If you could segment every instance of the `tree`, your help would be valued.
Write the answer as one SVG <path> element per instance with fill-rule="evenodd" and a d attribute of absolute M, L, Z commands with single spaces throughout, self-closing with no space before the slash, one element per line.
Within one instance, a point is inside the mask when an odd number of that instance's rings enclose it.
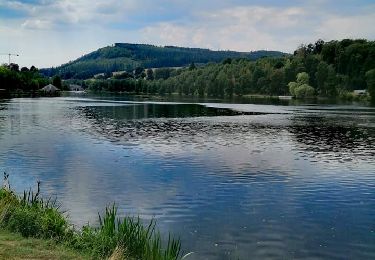
<path fill-rule="evenodd" d="M 52 82 L 53 85 L 60 89 L 62 88 L 62 84 L 61 77 L 59 76 L 54 76 Z"/>
<path fill-rule="evenodd" d="M 365 73 L 366 77 L 367 88 L 373 102 L 375 102 L 375 69 L 373 69 L 368 71 Z"/>
<path fill-rule="evenodd" d="M 309 75 L 305 72 L 300 72 L 302 73 L 298 73 L 296 82 L 290 82 L 288 85 L 291 95 L 297 98 L 306 98 L 313 97 L 315 94 L 315 89 L 309 85 L 308 86 L 309 79 Z"/>
<path fill-rule="evenodd" d="M 145 77 L 144 68 L 140 67 L 137 67 L 134 71 L 134 77 L 137 78 L 143 78 Z"/>
<path fill-rule="evenodd" d="M 146 75 L 146 79 L 149 80 L 154 80 L 153 70 L 150 68 L 148 70 L 147 68 Z"/>
<path fill-rule="evenodd" d="M 308 73 L 304 72 L 301 72 L 297 74 L 297 81 L 298 85 L 309 84 L 309 77 Z"/>
<path fill-rule="evenodd" d="M 327 96 L 331 96 L 332 97 L 336 95 L 337 93 L 336 87 L 337 83 L 337 80 L 336 73 L 332 65 L 330 65 L 329 67 L 328 65 L 327 77 L 325 83 L 325 87 Z"/>
<path fill-rule="evenodd" d="M 320 94 L 322 95 L 326 95 L 327 93 L 327 91 L 325 87 L 325 83 L 328 76 L 328 65 L 326 62 L 322 61 L 318 64 L 317 71 L 315 74 L 317 86 L 318 89 Z"/>
<path fill-rule="evenodd" d="M 298 98 L 310 98 L 314 96 L 315 91 L 313 87 L 312 87 L 307 84 L 303 84 L 299 86 L 295 89 L 295 96 Z"/>
<path fill-rule="evenodd" d="M 18 72 L 19 70 L 19 65 L 14 63 L 10 63 L 8 67 L 9 67 L 10 70 Z"/>
<path fill-rule="evenodd" d="M 193 63 L 195 62 L 192 62 L 189 67 L 189 70 L 195 70 L 197 68 L 195 64 Z"/>
<path fill-rule="evenodd" d="M 223 60 L 222 64 L 225 64 L 223 65 L 227 64 L 231 64 L 232 63 L 232 59 L 230 58 L 225 58 L 227 59 Z"/>
<path fill-rule="evenodd" d="M 299 85 L 295 82 L 289 82 L 288 87 L 289 87 L 289 91 L 292 96 L 296 96 L 296 90 L 298 86 Z"/>
<path fill-rule="evenodd" d="M 222 97 L 224 96 L 225 90 L 225 89 L 228 85 L 229 81 L 226 74 L 225 74 L 223 70 L 221 70 L 217 76 L 216 78 L 217 84 L 216 89 L 217 87 L 216 95 L 214 96 Z"/>
<path fill-rule="evenodd" d="M 270 86 L 269 93 L 266 94 L 274 95 L 283 94 L 285 89 L 284 77 L 284 73 L 283 69 L 277 69 L 273 71 L 270 76 Z"/>
<path fill-rule="evenodd" d="M 316 41 L 313 52 L 315 54 L 320 54 L 322 51 L 324 45 L 324 41 L 322 39 L 318 39 L 320 40 Z"/>

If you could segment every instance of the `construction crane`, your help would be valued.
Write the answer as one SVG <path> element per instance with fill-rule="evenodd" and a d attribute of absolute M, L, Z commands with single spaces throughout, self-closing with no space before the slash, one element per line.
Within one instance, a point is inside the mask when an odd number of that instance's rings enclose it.
<path fill-rule="evenodd" d="M 1 53 L 0 55 L 7 55 L 9 59 L 9 66 L 11 62 L 11 56 L 20 56 L 18 54 L 6 53 Z"/>

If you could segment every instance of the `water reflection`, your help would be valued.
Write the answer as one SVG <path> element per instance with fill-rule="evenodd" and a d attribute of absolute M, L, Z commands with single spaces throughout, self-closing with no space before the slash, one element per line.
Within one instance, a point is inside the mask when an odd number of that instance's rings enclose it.
<path fill-rule="evenodd" d="M 373 131 L 374 116 L 371 111 L 358 110 L 347 113 L 339 108 L 323 112 L 324 107 L 291 107 L 215 104 L 204 105 L 119 102 L 58 98 L 54 99 L 17 99 L 7 102 L 7 110 L 0 110 L 0 127 L 4 135 L 0 135 L 0 166 L 11 173 L 11 183 L 19 190 L 28 187 L 38 179 L 43 180 L 43 190 L 47 195 L 55 194 L 61 199 L 75 224 L 83 224 L 87 220 L 94 222 L 98 211 L 111 201 L 116 201 L 122 214 L 139 215 L 146 219 L 156 217 L 162 232 L 170 231 L 181 236 L 185 251 L 194 251 L 194 259 L 305 258 L 337 258 L 370 259 L 375 257 L 374 239 L 375 191 Z"/>
<path fill-rule="evenodd" d="M 368 112 L 360 111 L 361 116 L 370 116 L 363 120 L 359 118 L 347 118 L 343 116 L 334 119 L 315 113 L 323 109 L 314 109 L 304 110 L 302 114 L 297 112 L 292 115 L 284 113 L 286 111 L 259 112 L 259 108 L 256 112 L 234 110 L 229 108 L 207 107 L 202 105 L 186 104 L 172 105 L 145 104 L 139 105 L 107 107 L 79 107 L 80 115 L 88 119 L 89 131 L 94 131 L 110 140 L 118 142 L 131 142 L 136 143 L 140 140 L 151 138 L 161 144 L 184 143 L 194 144 L 196 148 L 207 148 L 208 143 L 213 142 L 217 145 L 239 145 L 244 141 L 248 140 L 249 136 L 256 135 L 251 138 L 257 139 L 261 136 L 265 136 L 269 139 L 262 142 L 266 142 L 274 140 L 278 141 L 282 132 L 293 137 L 299 152 L 311 151 L 313 157 L 330 156 L 332 160 L 348 161 L 359 158 L 372 160 L 375 152 L 373 148 L 374 144 L 375 128 L 369 127 L 359 127 L 361 121 L 374 122 L 375 114 L 372 110 Z M 218 117 L 220 115 L 220 120 L 211 117 Z M 254 151 L 261 152 L 261 148 Z"/>
<path fill-rule="evenodd" d="M 363 127 L 359 127 L 360 119 L 350 119 L 341 116 L 337 123 L 337 121 L 320 115 L 316 116 L 312 115 L 307 115 L 303 116 L 297 116 L 293 119 L 293 123 L 290 130 L 294 137 L 299 151 L 303 153 L 308 151 L 310 156 L 323 160 L 355 161 L 358 160 L 373 160 L 375 153 L 375 142 L 374 138 L 375 134 L 375 128 Z M 358 123 L 353 125 L 354 120 Z"/>
<path fill-rule="evenodd" d="M 213 116 L 228 116 L 252 114 L 264 114 L 259 112 L 244 112 L 227 109 L 209 107 L 197 104 L 180 104 L 176 105 L 164 104 L 153 104 L 145 103 L 143 104 L 132 104 L 120 106 L 107 106 L 85 107 L 81 108 L 88 117 L 107 117 L 117 120 L 132 120 L 136 119 L 159 118 L 179 118 L 190 117 Z"/>

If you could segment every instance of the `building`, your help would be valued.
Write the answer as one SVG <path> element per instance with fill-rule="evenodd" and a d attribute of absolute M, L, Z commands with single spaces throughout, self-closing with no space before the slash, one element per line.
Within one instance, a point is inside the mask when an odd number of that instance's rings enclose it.
<path fill-rule="evenodd" d="M 367 95 L 367 91 L 365 89 L 363 90 L 355 90 L 353 91 L 354 95 L 360 96 L 365 95 Z"/>
<path fill-rule="evenodd" d="M 83 87 L 79 85 L 74 84 L 70 84 L 69 86 L 69 90 L 72 91 L 84 91 Z"/>
<path fill-rule="evenodd" d="M 41 91 L 48 94 L 53 94 L 60 91 L 58 88 L 51 84 L 49 84 L 47 85 L 41 89 L 39 90 Z"/>

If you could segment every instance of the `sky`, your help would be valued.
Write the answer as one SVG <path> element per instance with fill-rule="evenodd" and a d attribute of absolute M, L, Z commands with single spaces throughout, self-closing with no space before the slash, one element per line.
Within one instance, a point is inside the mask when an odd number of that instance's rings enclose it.
<path fill-rule="evenodd" d="M 326 41 L 347 38 L 365 38 L 371 40 L 375 40 L 375 0 L 292 0 L 288 1 L 272 0 L 156 0 L 17 0 L 0 0 L 0 53 L 15 53 L 21 56 L 12 58 L 11 62 L 18 63 L 21 67 L 34 65 L 40 68 L 55 66 L 68 62 L 97 49 L 118 42 L 145 43 L 160 46 L 168 45 L 209 48 L 215 50 L 234 50 L 238 51 L 273 50 L 292 52 L 300 45 L 322 39 Z M 8 56 L 0 55 L 0 63 L 8 63 Z"/>

